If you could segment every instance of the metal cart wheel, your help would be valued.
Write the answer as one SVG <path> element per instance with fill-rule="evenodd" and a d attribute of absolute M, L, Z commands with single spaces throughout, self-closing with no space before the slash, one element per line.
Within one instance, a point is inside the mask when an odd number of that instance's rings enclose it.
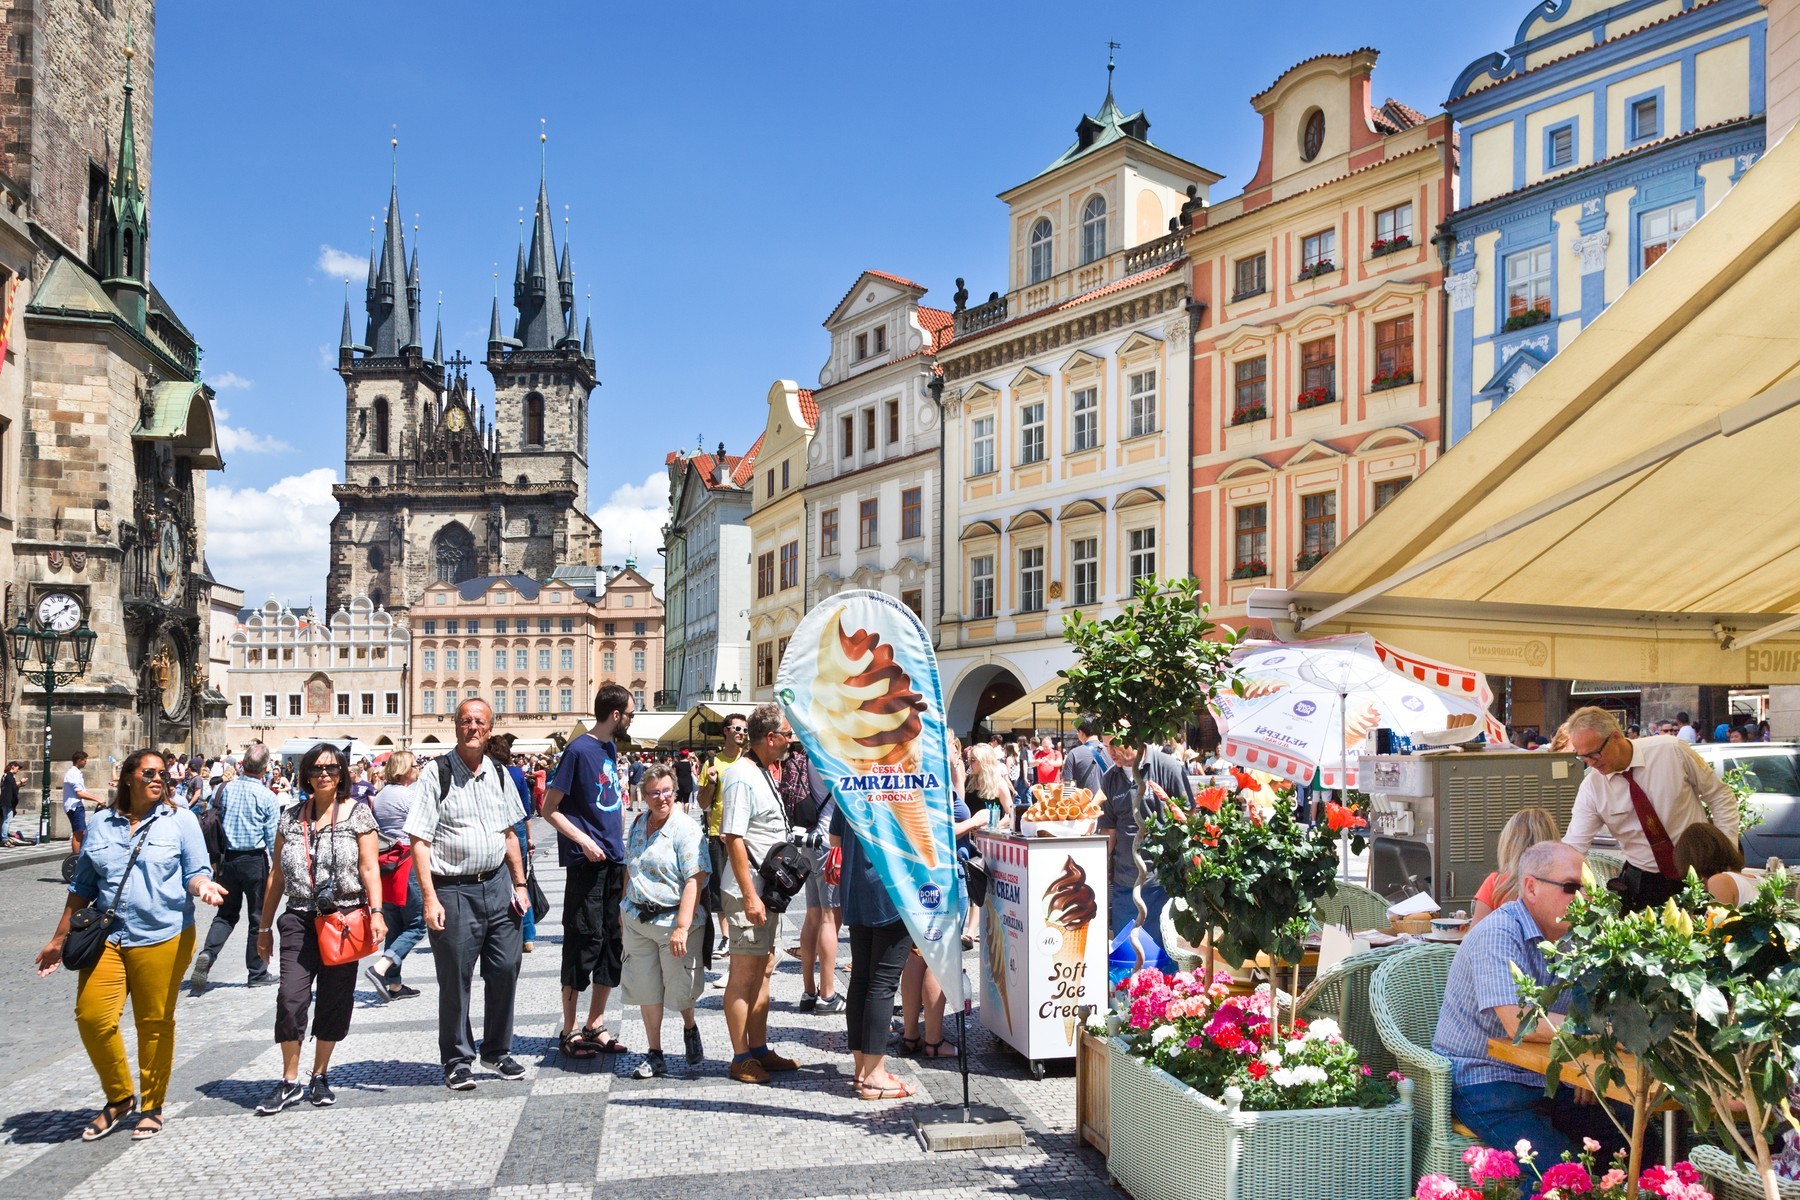
<path fill-rule="evenodd" d="M 1041 1081 L 1045 1075 L 1045 1063 L 1041 1060 L 1031 1060 L 1029 1066 L 1035 1080 Z"/>

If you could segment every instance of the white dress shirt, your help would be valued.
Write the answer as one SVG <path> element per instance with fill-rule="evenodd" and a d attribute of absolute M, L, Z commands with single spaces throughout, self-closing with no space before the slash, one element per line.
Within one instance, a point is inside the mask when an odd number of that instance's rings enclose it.
<path fill-rule="evenodd" d="M 1737 798 L 1693 748 L 1675 736 L 1659 735 L 1631 741 L 1632 757 L 1629 769 L 1664 826 L 1671 843 L 1677 841 L 1690 824 L 1709 819 L 1735 843 L 1740 835 Z M 1636 815 L 1624 771 L 1608 776 L 1589 766 L 1580 785 L 1564 842 L 1585 854 L 1596 835 L 1603 830 L 1616 839 L 1626 860 L 1648 873 L 1659 871 L 1650 843 Z"/>

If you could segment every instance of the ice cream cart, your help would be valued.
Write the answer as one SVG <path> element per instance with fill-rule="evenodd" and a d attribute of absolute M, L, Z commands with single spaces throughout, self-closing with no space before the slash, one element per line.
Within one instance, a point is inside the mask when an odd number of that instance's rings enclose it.
<path fill-rule="evenodd" d="M 1041 1079 L 1045 1061 L 1075 1058 L 1077 1029 L 1107 1005 L 1108 856 L 1105 836 L 1024 836 L 997 829 L 978 832 L 977 840 L 990 880 L 982 921 L 981 1017 L 985 1028 L 1030 1061 L 1034 1074 Z"/>

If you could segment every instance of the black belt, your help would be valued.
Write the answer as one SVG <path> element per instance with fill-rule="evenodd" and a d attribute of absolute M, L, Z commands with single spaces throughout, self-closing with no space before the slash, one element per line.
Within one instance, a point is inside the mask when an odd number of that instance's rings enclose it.
<path fill-rule="evenodd" d="M 257 855 L 266 856 L 267 852 L 261 847 L 252 849 L 227 849 L 224 853 L 226 857 L 249 855 L 253 854 Z"/>
<path fill-rule="evenodd" d="M 477 884 L 483 883 L 492 878 L 500 872 L 503 867 L 497 866 L 486 871 L 472 874 L 452 875 L 440 875 L 435 872 L 431 873 L 434 886 L 447 886 Z"/>

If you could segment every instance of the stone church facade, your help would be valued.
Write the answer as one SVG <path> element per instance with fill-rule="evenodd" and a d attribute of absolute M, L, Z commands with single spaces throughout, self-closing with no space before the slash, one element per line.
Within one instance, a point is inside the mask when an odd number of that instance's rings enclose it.
<path fill-rule="evenodd" d="M 566 240 L 558 260 L 545 184 L 541 180 L 529 247 L 521 246 L 514 281 L 515 320 L 510 337 L 502 332 L 499 299 L 494 300 L 485 366 L 494 384 L 492 412 L 478 400 L 468 375 L 469 359 L 444 356 L 440 321 L 430 353 L 423 349 L 417 249 L 408 260 L 396 190 L 391 192 L 381 248 L 371 253 L 365 298 L 366 332 L 360 343 L 354 338 L 349 303 L 345 306 L 337 370 L 345 385 L 345 473 L 334 492 L 340 509 L 332 524 L 327 606 L 333 612 L 358 594 L 393 612 L 409 611 L 433 582 L 457 583 L 491 574 L 548 578 L 560 565 L 599 565 L 602 534 L 588 514 L 587 441 L 589 399 L 596 386 L 591 324 L 578 336 L 571 257 Z"/>

